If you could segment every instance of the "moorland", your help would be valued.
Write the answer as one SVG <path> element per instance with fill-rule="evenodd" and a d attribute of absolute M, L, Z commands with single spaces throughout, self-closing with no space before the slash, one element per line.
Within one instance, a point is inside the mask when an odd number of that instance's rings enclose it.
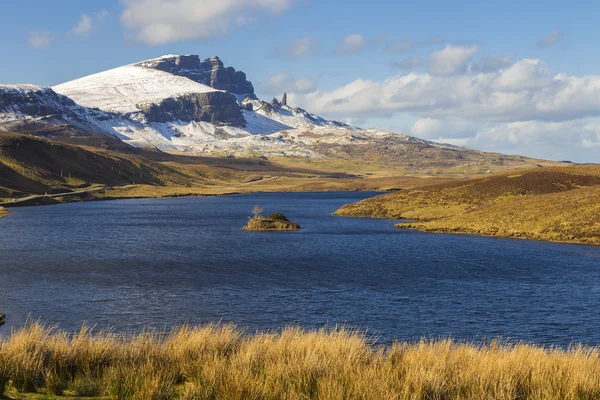
<path fill-rule="evenodd" d="M 487 176 L 438 184 L 391 193 L 344 206 L 337 211 L 336 215 L 413 220 L 400 223 L 398 227 L 434 232 L 475 234 L 482 235 L 592 244 L 600 244 L 600 165 L 574 165 L 561 167 L 539 168 L 494 174 Z"/>

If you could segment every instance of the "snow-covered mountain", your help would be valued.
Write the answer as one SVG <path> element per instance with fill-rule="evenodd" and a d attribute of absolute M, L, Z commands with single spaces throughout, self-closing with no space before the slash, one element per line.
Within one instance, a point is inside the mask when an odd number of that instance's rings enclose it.
<path fill-rule="evenodd" d="M 73 135 L 97 133 L 116 137 L 133 146 L 152 146 L 164 151 L 228 155 L 298 156 L 316 158 L 334 157 L 351 158 L 354 154 L 384 156 L 386 152 L 395 154 L 410 145 L 426 148 L 450 148 L 411 137 L 372 129 L 362 129 L 322 118 L 274 99 L 268 103 L 257 98 L 252 84 L 243 72 L 224 66 L 219 58 L 213 57 L 203 61 L 196 55 L 169 55 L 105 71 L 48 88 L 25 85 L 0 85 L 0 129 L 24 132 L 59 126 L 68 128 Z"/>

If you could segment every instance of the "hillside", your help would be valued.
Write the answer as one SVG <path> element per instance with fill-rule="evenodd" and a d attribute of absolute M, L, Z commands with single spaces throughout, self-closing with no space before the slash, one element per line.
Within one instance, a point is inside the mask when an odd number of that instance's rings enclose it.
<path fill-rule="evenodd" d="M 117 140 L 100 135 L 80 136 L 57 135 L 52 140 L 31 135 L 0 132 L 0 206 L 4 200 L 6 206 L 33 205 L 69 201 L 122 198 L 214 195 L 263 191 L 333 191 L 356 190 L 386 190 L 392 188 L 412 188 L 433 183 L 448 182 L 451 178 L 435 177 L 420 177 L 399 175 L 396 170 L 359 162 L 348 168 L 343 164 L 321 162 L 291 163 L 284 158 L 271 161 L 264 158 L 228 158 L 193 156 L 184 154 L 170 154 L 151 149 L 134 148 Z M 347 169 L 351 172 L 337 172 Z M 14 204 L 13 199 L 20 200 Z"/>
<path fill-rule="evenodd" d="M 335 215 L 417 220 L 417 222 L 401 223 L 399 227 L 438 232 L 470 233 L 496 236 L 600 244 L 600 165 L 558 167 L 499 174 L 486 177 L 440 184 L 385 195 L 344 206 L 337 211 Z"/>
<path fill-rule="evenodd" d="M 141 153 L 124 153 L 101 148 L 85 147 L 61 143 L 25 135 L 0 132 L 0 198 L 20 197 L 27 194 L 55 193 L 78 189 L 92 185 L 121 186 L 135 183 L 161 186 L 190 185 L 204 185 L 218 180 L 242 179 L 241 175 L 236 177 L 236 171 L 209 167 L 201 164 L 199 159 L 196 164 L 171 164 L 152 160 Z"/>

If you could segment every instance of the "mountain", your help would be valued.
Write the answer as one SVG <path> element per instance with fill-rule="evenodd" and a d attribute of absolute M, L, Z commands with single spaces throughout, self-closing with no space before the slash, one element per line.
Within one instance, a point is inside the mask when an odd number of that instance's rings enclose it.
<path fill-rule="evenodd" d="M 166 152 L 224 156 L 282 157 L 320 161 L 337 160 L 357 161 L 401 169 L 405 173 L 428 174 L 444 173 L 470 174 L 548 164 L 539 160 L 489 153 L 448 145 L 439 144 L 404 135 L 373 129 L 363 129 L 314 115 L 302 109 L 288 106 L 287 95 L 281 102 L 276 99 L 268 103 L 257 98 L 254 87 L 243 72 L 225 66 L 218 56 L 202 60 L 196 55 L 168 55 L 106 71 L 48 88 L 26 85 L 0 85 L 0 130 L 34 134 L 48 138 L 89 136 L 99 134 L 118 139 L 134 147 L 150 147 Z"/>

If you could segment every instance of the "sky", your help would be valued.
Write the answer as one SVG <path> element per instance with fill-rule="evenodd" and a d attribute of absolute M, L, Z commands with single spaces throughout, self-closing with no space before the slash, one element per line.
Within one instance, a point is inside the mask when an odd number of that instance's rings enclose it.
<path fill-rule="evenodd" d="M 489 151 L 551 159 L 600 163 L 600 24 L 596 21 L 600 11 L 599 1 L 505 0 L 500 2 L 461 0 L 384 1 L 296 0 L 110 0 L 4 1 L 0 13 L 2 20 L 0 27 L 0 83 L 27 83 L 50 86 L 115 67 L 168 54 L 198 54 L 203 58 L 218 55 L 225 64 L 246 72 L 260 98 L 267 100 L 288 91 L 288 102 L 322 116 L 369 128 L 378 128 L 417 137 Z"/>

